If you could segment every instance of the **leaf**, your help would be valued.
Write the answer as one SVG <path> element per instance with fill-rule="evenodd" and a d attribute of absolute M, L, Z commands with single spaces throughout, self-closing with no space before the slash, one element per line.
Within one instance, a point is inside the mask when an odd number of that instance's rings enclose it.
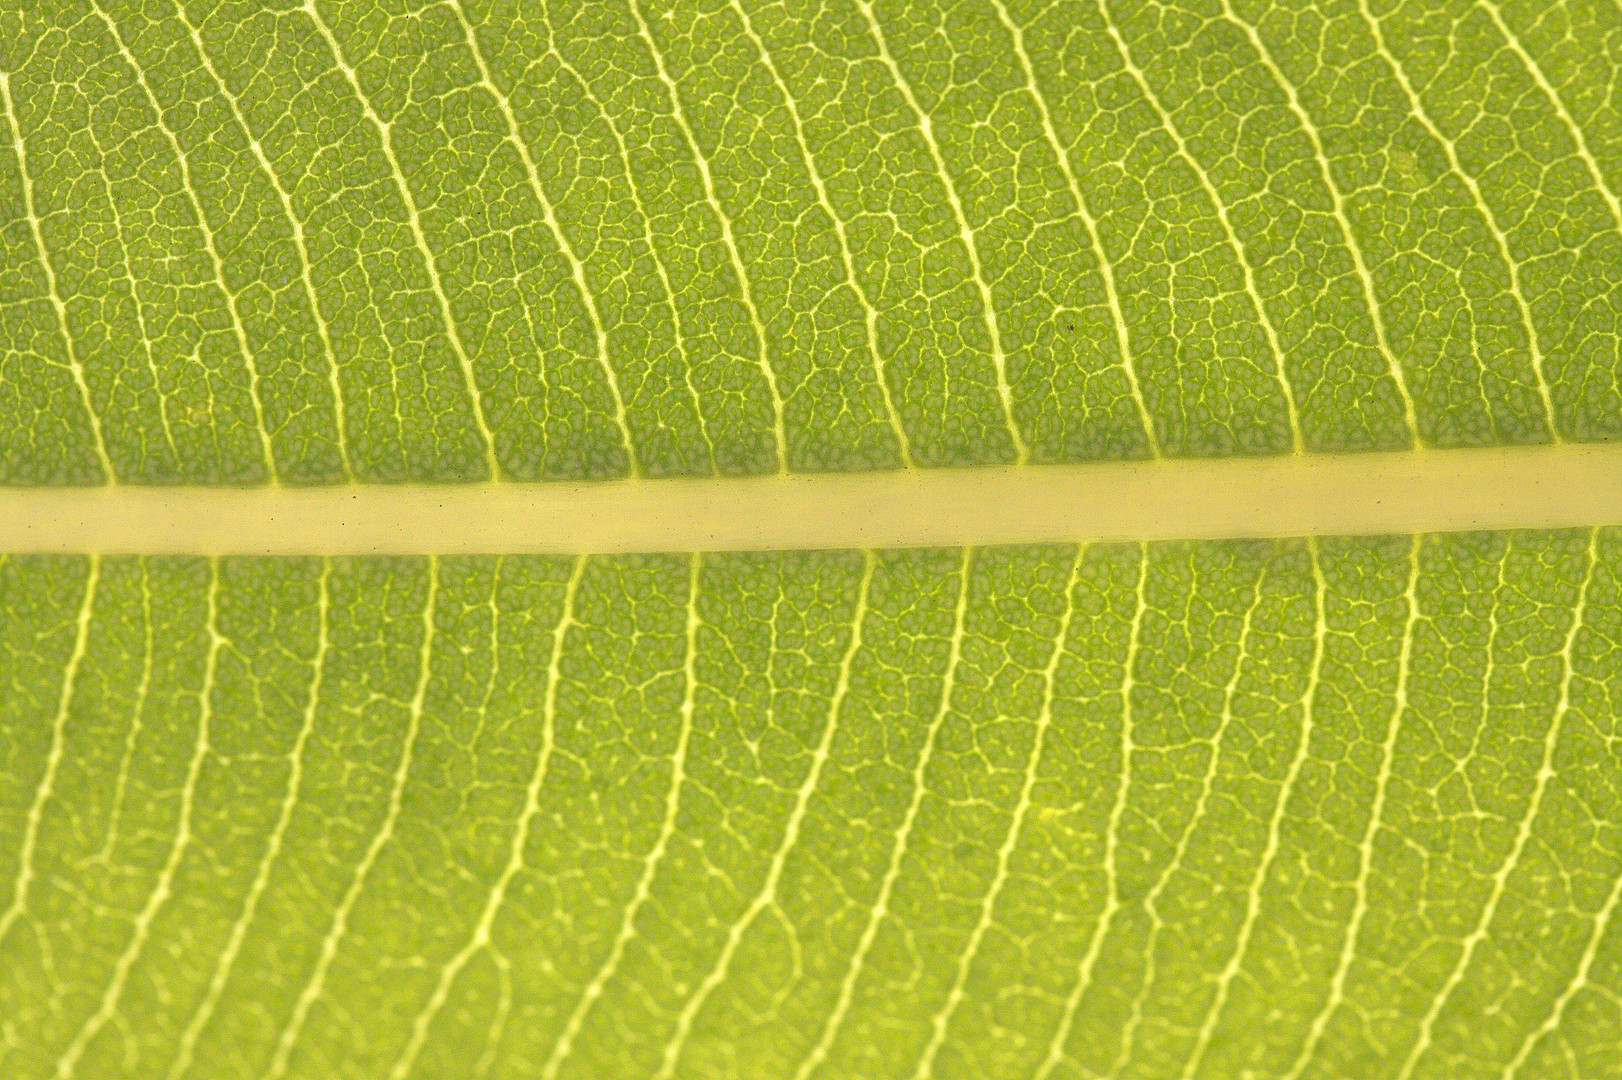
<path fill-rule="evenodd" d="M 10 558 L 4 565 L 3 835 L 6 858 L 0 997 L 6 1076 L 1610 1076 L 1620 1056 L 1622 819 L 1614 682 L 1622 629 L 1622 533 L 1582 531 L 1331 540 L 737 555 L 314 560 Z"/>
<path fill-rule="evenodd" d="M 68 0 L 0 9 L 0 84 L 10 148 L 0 161 L 0 481 L 8 484 L 370 482 L 700 475 L 1578 441 L 1622 436 L 1618 311 L 1622 276 L 1622 142 L 1615 99 L 1617 11 L 1607 0 L 1209 2 L 1164 8 L 1124 0 L 715 3 L 310 3 L 284 11 L 220 0 Z"/>
<path fill-rule="evenodd" d="M 1622 1077 L 1621 531 L 1597 502 L 1579 530 L 1436 534 L 1406 517 L 1392 536 L 969 548 L 967 516 L 938 549 L 639 554 L 251 557 L 245 516 L 193 556 L 134 557 L 81 534 L 73 556 L 0 554 L 0 1076 L 8 1078 L 832 1078 Z M 1120 0 L 710 0 L 256 4 L 227 0 L 0 0 L 0 478 L 36 523 L 60 486 L 127 485 L 89 511 L 99 528 L 144 485 L 253 487 L 251 513 L 310 484 L 355 501 L 407 480 L 426 505 L 447 483 L 794 473 L 1572 443 L 1622 437 L 1622 137 L 1613 0 L 1177 0 L 1171 7 Z"/>

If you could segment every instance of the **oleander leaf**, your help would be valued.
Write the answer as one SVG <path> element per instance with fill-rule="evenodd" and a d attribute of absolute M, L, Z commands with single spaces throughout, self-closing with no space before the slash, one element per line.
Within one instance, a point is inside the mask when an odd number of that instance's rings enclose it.
<path fill-rule="evenodd" d="M 1622 436 L 1622 114 L 1617 103 L 1622 14 L 1613 0 L 1180 0 L 1170 8 L 1127 0 L 892 2 L 403 0 L 265 5 L 251 0 L 13 0 L 0 7 L 0 88 L 10 146 L 0 165 L 0 483 L 437 481 L 695 475 L 1522 443 Z"/>
<path fill-rule="evenodd" d="M 6 1076 L 193 1077 L 1607 1077 L 1622 1060 L 1622 782 L 1617 697 L 1622 660 L 1622 532 L 1583 531 L 1338 540 L 735 555 L 396 559 L 13 558 L 0 567 L 9 690 L 0 709 L 6 907 L 0 917 L 0 1069 Z"/>
<path fill-rule="evenodd" d="M 0 555 L 0 1078 L 689 1079 L 1622 1077 L 1622 532 L 1598 510 L 1591 529 L 1370 537 L 724 554 L 301 558 Z M 0 485 L 298 485 L 699 476 L 1575 442 L 1622 438 L 1622 6 L 1615 0 L 966 0 L 705 0 L 301 0 L 0 0 Z"/>

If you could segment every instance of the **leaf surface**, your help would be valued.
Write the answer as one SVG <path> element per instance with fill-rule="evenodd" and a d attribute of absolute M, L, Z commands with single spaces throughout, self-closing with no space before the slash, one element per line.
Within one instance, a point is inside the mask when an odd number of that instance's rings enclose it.
<path fill-rule="evenodd" d="M 1622 858 L 1615 701 L 1622 540 L 1612 529 L 1553 533 L 749 555 L 391 559 L 9 558 L 4 565 L 6 694 L 0 1001 L 8 1076 L 1197 1076 L 1613 1076 L 1622 1042 Z"/>
<path fill-rule="evenodd" d="M 832 3 L 659 0 L 309 4 L 277 10 L 231 0 L 76 0 L 0 9 L 0 77 L 9 147 L 0 161 L 0 481 L 9 484 L 375 482 L 734 474 L 1576 441 L 1621 435 L 1622 142 L 1616 99 L 1618 10 L 1607 0 L 1556 3 L 1200 0 L 1163 7 L 1122 0 Z"/>

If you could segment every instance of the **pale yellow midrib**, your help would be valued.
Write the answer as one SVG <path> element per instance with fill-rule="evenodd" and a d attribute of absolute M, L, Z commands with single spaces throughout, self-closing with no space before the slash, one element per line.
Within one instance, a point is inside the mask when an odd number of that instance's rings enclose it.
<path fill-rule="evenodd" d="M 1622 442 L 1549 446 L 979 468 L 727 478 L 445 485 L 218 488 L 182 487 L 0 488 L 0 552 L 97 552 L 107 554 L 234 554 L 585 553 L 922 547 L 1077 541 L 1116 541 L 1400 533 L 1622 525 Z"/>

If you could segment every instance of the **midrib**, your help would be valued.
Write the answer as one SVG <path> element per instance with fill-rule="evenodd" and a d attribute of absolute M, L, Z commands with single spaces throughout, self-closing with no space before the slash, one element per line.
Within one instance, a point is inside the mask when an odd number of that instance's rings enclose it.
<path fill-rule="evenodd" d="M 953 546 L 1089 540 L 1149 540 L 1405 533 L 1622 524 L 1622 443 L 1373 453 L 702 479 L 636 480 L 580 483 L 230 488 L 150 487 L 0 489 L 0 551 L 207 554 L 587 553 Z"/>

